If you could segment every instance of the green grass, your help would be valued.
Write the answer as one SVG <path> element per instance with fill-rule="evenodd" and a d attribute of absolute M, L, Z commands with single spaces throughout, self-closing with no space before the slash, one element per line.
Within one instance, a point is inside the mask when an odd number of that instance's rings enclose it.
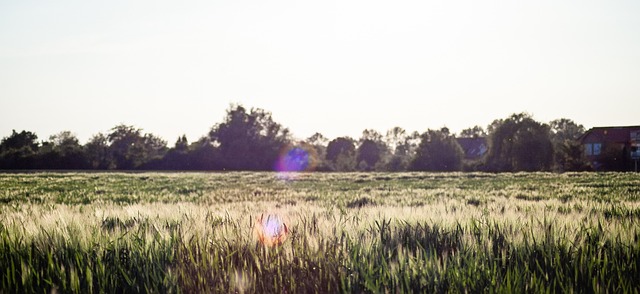
<path fill-rule="evenodd" d="M 283 181 L 272 173 L 31 173 L 27 174 L 0 174 L 0 293 L 30 292 L 47 293 L 54 291 L 65 293 L 210 292 L 303 292 L 426 292 L 593 292 L 638 293 L 640 287 L 640 175 L 627 173 L 528 173 L 506 174 L 463 173 L 397 173 L 304 174 L 291 181 Z M 252 228 L 262 213 L 276 213 L 283 217 L 290 230 L 289 239 L 280 247 L 266 248 L 257 243 Z"/>

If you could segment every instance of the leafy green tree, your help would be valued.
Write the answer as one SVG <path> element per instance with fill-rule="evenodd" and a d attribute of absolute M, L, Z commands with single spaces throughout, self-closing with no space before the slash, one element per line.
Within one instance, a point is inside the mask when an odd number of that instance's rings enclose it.
<path fill-rule="evenodd" d="M 0 169 L 30 169 L 36 167 L 36 158 L 39 146 L 36 134 L 28 131 L 23 131 L 19 133 L 13 130 L 11 135 L 2 139 L 0 143 Z"/>
<path fill-rule="evenodd" d="M 348 137 L 339 137 L 329 142 L 326 152 L 326 160 L 333 166 L 333 170 L 340 171 L 350 171 L 354 170 L 356 166 L 355 159 L 355 144 L 354 140 Z"/>
<path fill-rule="evenodd" d="M 378 131 L 371 129 L 365 129 L 362 133 L 361 137 L 359 141 L 360 143 L 364 141 L 368 140 L 376 142 L 381 142 L 383 141 L 383 137 Z"/>
<path fill-rule="evenodd" d="M 405 140 L 407 136 L 407 134 L 406 130 L 400 127 L 394 127 L 386 132 L 385 139 L 386 143 L 388 147 L 392 153 L 395 153 L 397 147 L 402 144 Z"/>
<path fill-rule="evenodd" d="M 553 160 L 553 146 L 550 137 L 550 130 L 548 125 L 537 122 L 529 115 L 525 113 L 511 115 L 508 119 L 494 121 L 489 127 L 489 142 L 490 146 L 487 158 L 487 168 L 492 171 L 539 171 L 550 170 Z"/>
<path fill-rule="evenodd" d="M 7 151 L 12 149 L 16 149 L 27 148 L 34 152 L 36 152 L 39 146 L 37 139 L 38 138 L 36 134 L 28 131 L 24 130 L 18 134 L 14 129 L 9 137 L 3 138 L 0 144 L 0 151 Z"/>
<path fill-rule="evenodd" d="M 102 133 L 98 133 L 90 138 L 88 142 L 84 146 L 85 151 L 88 162 L 89 168 L 102 170 L 115 168 L 115 165 L 111 159 L 111 155 L 109 150 L 109 146 L 108 139 L 106 135 Z"/>
<path fill-rule="evenodd" d="M 318 132 L 317 132 L 305 140 L 306 143 L 316 146 L 326 146 L 329 141 L 325 136 Z"/>
<path fill-rule="evenodd" d="M 401 127 L 395 127 L 387 131 L 385 138 L 386 144 L 388 147 L 390 155 L 385 162 L 384 170 L 389 171 L 403 171 L 407 170 L 415 154 L 417 147 L 420 142 L 420 134 L 417 132 L 409 133 Z"/>
<path fill-rule="evenodd" d="M 168 170 L 215 170 L 220 169 L 217 150 L 208 136 L 204 136 L 197 141 L 190 144 L 185 135 L 181 135 L 176 142 L 173 148 L 169 149 L 166 155 L 163 157 L 161 167 Z"/>
<path fill-rule="evenodd" d="M 383 165 L 382 161 L 388 158 L 388 147 L 383 139 L 383 136 L 377 131 L 370 129 L 365 129 L 362 134 L 361 138 L 360 138 L 358 147 L 356 151 L 356 163 L 359 170 L 367 171 L 371 171 L 378 168 Z"/>
<path fill-rule="evenodd" d="M 186 162 L 184 163 L 185 169 L 192 170 L 220 170 L 224 168 L 221 164 L 219 149 L 214 146 L 215 145 L 208 136 L 205 136 L 190 144 Z"/>
<path fill-rule="evenodd" d="M 565 118 L 560 118 L 562 119 L 557 119 L 550 122 L 549 125 L 551 132 L 551 140 L 554 142 L 575 141 L 579 139 L 585 132 L 584 126 L 576 123 L 573 120 Z"/>
<path fill-rule="evenodd" d="M 189 144 L 185 134 L 184 136 L 179 137 L 175 144 L 173 149 L 179 152 L 187 152 L 189 147 Z"/>
<path fill-rule="evenodd" d="M 215 146 L 216 145 L 219 152 L 222 168 L 230 170 L 271 170 L 276 162 L 278 158 L 280 150 L 290 142 L 289 133 L 288 129 L 275 122 L 272 118 L 271 113 L 261 109 L 252 109 L 248 111 L 240 105 L 232 106 L 227 112 L 227 116 L 223 122 L 214 126 L 208 135 Z"/>
<path fill-rule="evenodd" d="M 304 142 L 310 146 L 315 149 L 315 155 L 318 157 L 314 160 L 317 161 L 316 170 L 324 171 L 331 170 L 326 160 L 325 161 L 326 155 L 327 145 L 329 141 L 325 136 L 317 132 L 305 140 Z"/>
<path fill-rule="evenodd" d="M 550 136 L 554 151 L 554 165 L 556 170 L 563 171 L 569 171 L 584 170 L 588 168 L 588 165 L 583 155 L 582 146 L 579 141 L 579 139 L 585 132 L 585 128 L 581 125 L 577 124 L 572 120 L 564 118 L 560 119 L 554 120 L 549 123 L 550 129 Z"/>
<path fill-rule="evenodd" d="M 369 171 L 373 170 L 381 159 L 382 154 L 380 146 L 377 142 L 367 139 L 360 143 L 357 150 L 357 156 L 356 160 L 360 170 Z"/>
<path fill-rule="evenodd" d="M 486 137 L 487 135 L 484 129 L 480 126 L 476 126 L 462 130 L 459 136 L 461 138 L 479 138 Z"/>
<path fill-rule="evenodd" d="M 404 141 L 400 145 L 396 146 L 395 154 L 405 155 L 411 158 L 413 158 L 421 141 L 421 134 L 415 130 L 414 132 L 406 136 Z"/>
<path fill-rule="evenodd" d="M 142 134 L 141 129 L 121 124 L 111 129 L 111 133 L 106 136 L 109 143 L 109 151 L 117 169 L 128 170 L 142 168 L 154 168 L 158 166 L 159 162 L 166 152 L 166 142 L 160 138 L 150 134 Z"/>
<path fill-rule="evenodd" d="M 146 133 L 143 137 L 143 158 L 142 163 L 136 168 L 145 169 L 163 169 L 163 159 L 167 152 L 168 151 L 167 144 L 163 139 L 152 134 Z"/>
<path fill-rule="evenodd" d="M 122 124 L 111 129 L 111 133 L 106 136 L 109 143 L 109 150 L 114 161 L 116 169 L 127 170 L 134 169 L 144 163 L 144 148 L 143 144 L 144 140 L 140 129 Z"/>
<path fill-rule="evenodd" d="M 429 130 L 421 135 L 421 141 L 416 151 L 415 157 L 411 164 L 411 169 L 418 171 L 456 171 L 461 170 L 464 156 L 463 151 L 454 137 L 446 127 L 439 130 Z"/>
<path fill-rule="evenodd" d="M 49 142 L 44 142 L 42 148 L 40 148 L 38 160 L 39 161 L 38 165 L 40 168 L 55 169 L 85 169 L 89 167 L 88 161 L 83 147 L 75 135 L 69 131 L 63 131 L 49 137 Z"/>
<path fill-rule="evenodd" d="M 191 161 L 189 155 L 189 144 L 185 134 L 177 139 L 173 148 L 169 149 L 163 159 L 162 168 L 169 170 L 184 170 L 195 169 L 191 165 Z"/>
<path fill-rule="evenodd" d="M 353 139 L 346 137 L 339 137 L 329 142 L 327 149 L 326 159 L 330 161 L 335 161 L 340 154 L 349 154 L 353 155 L 355 152 L 355 145 Z"/>

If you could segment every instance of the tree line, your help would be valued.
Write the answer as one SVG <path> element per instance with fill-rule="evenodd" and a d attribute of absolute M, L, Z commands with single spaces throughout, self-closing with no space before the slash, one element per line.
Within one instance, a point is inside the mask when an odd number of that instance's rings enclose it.
<path fill-rule="evenodd" d="M 304 140 L 295 140 L 289 130 L 273 120 L 270 112 L 257 108 L 248 109 L 240 105 L 232 105 L 226 112 L 226 116 L 222 122 L 214 125 L 209 132 L 198 140 L 190 143 L 184 135 L 178 138 L 172 148 L 164 140 L 139 128 L 122 124 L 114 127 L 107 133 L 99 133 L 91 137 L 83 146 L 72 132 L 66 131 L 50 136 L 48 140 L 39 142 L 36 134 L 28 131 L 14 132 L 0 141 L 0 169 L 130 170 L 272 170 L 286 146 L 303 146 L 316 171 L 478 171 L 501 172 L 526 171 L 571 171 L 588 170 L 589 166 L 583 157 L 582 147 L 577 140 L 585 131 L 583 126 L 564 118 L 545 123 L 538 122 L 526 113 L 515 114 L 503 119 L 497 119 L 485 128 L 476 126 L 464 130 L 458 134 L 451 133 L 448 128 L 430 129 L 422 133 L 412 132 L 396 127 L 383 134 L 371 129 L 364 130 L 360 138 L 340 137 L 329 140 L 319 132 Z M 485 138 L 488 150 L 481 158 L 467 159 L 457 138 Z"/>

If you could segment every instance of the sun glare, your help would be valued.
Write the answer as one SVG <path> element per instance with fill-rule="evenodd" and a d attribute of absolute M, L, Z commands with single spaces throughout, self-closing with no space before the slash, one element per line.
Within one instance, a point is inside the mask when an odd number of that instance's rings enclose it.
<path fill-rule="evenodd" d="M 316 167 L 318 159 L 317 153 L 311 145 L 302 143 L 297 145 L 290 145 L 283 149 L 275 166 L 275 169 L 278 173 L 278 178 L 286 180 L 292 180 L 296 178 L 299 172 L 304 172 L 313 171 Z"/>
<path fill-rule="evenodd" d="M 258 240 L 261 244 L 268 246 L 277 246 L 282 244 L 286 240 L 288 233 L 288 229 L 286 225 L 280 216 L 273 214 L 269 214 L 265 217 L 264 213 L 257 221 L 255 227 L 255 233 Z"/>

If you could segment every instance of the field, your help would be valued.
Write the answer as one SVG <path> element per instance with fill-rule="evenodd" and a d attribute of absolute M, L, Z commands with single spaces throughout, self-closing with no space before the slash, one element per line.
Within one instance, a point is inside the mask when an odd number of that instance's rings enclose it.
<path fill-rule="evenodd" d="M 258 292 L 296 293 L 375 292 L 592 292 L 639 293 L 640 284 L 640 175 L 629 173 L 528 173 L 506 174 L 463 173 L 311 173 L 285 179 L 274 173 L 52 173 L 0 174 L 0 293 L 31 292 L 119 293 L 138 292 Z M 258 244 L 254 231 L 258 217 L 275 213 L 284 219 L 289 231 L 288 239 L 280 246 L 268 247 Z"/>

